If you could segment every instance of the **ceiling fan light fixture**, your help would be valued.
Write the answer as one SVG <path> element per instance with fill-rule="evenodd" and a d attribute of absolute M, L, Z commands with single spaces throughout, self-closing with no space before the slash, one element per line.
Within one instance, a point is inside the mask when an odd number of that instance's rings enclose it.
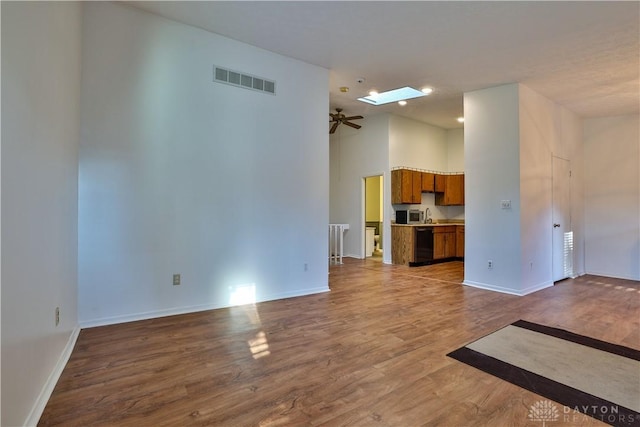
<path fill-rule="evenodd" d="M 425 96 L 425 93 L 410 87 L 404 87 L 384 92 L 381 92 L 374 96 L 370 94 L 369 96 L 358 98 L 359 101 L 374 105 L 381 105 L 402 100 L 406 100 L 419 97 Z"/>
<path fill-rule="evenodd" d="M 346 117 L 346 115 L 342 113 L 342 108 L 336 108 L 336 113 L 329 113 L 330 118 L 331 118 L 329 122 L 331 126 L 329 132 L 331 134 L 335 133 L 338 125 L 342 124 L 346 125 L 355 129 L 360 129 L 362 126 L 351 122 L 351 120 L 356 120 L 363 119 L 363 116 L 359 115 Z"/>

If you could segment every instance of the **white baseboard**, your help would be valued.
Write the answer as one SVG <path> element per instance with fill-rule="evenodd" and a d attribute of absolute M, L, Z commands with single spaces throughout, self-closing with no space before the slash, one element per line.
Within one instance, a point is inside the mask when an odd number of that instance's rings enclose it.
<path fill-rule="evenodd" d="M 166 309 L 115 316 L 86 320 L 80 322 L 80 328 L 87 328 L 117 324 L 150 319 L 197 312 L 218 309 L 232 306 L 228 304 L 217 304 L 206 304 L 189 306 L 175 307 Z M 331 290 L 326 286 L 323 287 L 309 288 L 292 292 L 285 292 L 268 295 L 264 295 L 261 299 L 256 301 L 256 303 L 276 300 L 327 292 Z"/>
<path fill-rule="evenodd" d="M 640 277 L 635 277 L 631 275 L 608 272 L 596 271 L 590 270 L 585 273 L 585 274 L 598 276 L 605 277 L 621 279 L 628 280 L 636 281 L 640 281 Z"/>
<path fill-rule="evenodd" d="M 36 426 L 40 418 L 63 371 L 71 355 L 79 335 L 81 328 L 77 325 L 72 331 L 66 344 L 53 370 L 49 376 L 27 418 L 23 426 Z"/>
<path fill-rule="evenodd" d="M 545 282 L 537 285 L 531 286 L 520 291 L 516 291 L 510 288 L 506 288 L 494 285 L 470 281 L 466 280 L 461 283 L 464 285 L 481 289 L 499 292 L 512 295 L 522 296 L 553 286 L 553 282 Z"/>

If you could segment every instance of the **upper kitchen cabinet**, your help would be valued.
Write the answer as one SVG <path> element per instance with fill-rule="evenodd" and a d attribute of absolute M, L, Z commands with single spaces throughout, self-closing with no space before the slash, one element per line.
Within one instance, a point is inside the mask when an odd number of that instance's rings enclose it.
<path fill-rule="evenodd" d="M 444 193 L 445 191 L 446 183 L 445 185 L 446 175 L 440 174 L 435 174 L 434 181 L 434 191 L 437 193 Z"/>
<path fill-rule="evenodd" d="M 435 175 L 435 204 L 442 206 L 459 206 L 464 205 L 464 174 L 457 174 L 453 175 Z"/>
<path fill-rule="evenodd" d="M 421 173 L 422 179 L 422 192 L 429 192 L 433 193 L 435 190 L 435 174 L 433 173 L 427 172 L 423 172 Z"/>
<path fill-rule="evenodd" d="M 397 169 L 391 171 L 391 185 L 392 195 L 391 193 L 392 204 L 420 204 L 421 202 L 422 184 L 422 172 L 408 169 Z"/>

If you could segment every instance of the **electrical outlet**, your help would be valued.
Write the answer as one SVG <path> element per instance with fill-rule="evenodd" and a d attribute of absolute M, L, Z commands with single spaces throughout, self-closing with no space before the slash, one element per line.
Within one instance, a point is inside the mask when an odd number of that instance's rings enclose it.
<path fill-rule="evenodd" d="M 176 286 L 180 285 L 181 283 L 181 275 L 179 274 L 174 274 L 173 277 L 173 285 Z"/>
<path fill-rule="evenodd" d="M 60 308 L 58 307 L 56 307 L 55 312 L 55 326 L 58 326 L 60 321 Z"/>
<path fill-rule="evenodd" d="M 501 209 L 511 209 L 511 200 L 502 200 L 501 203 Z"/>
<path fill-rule="evenodd" d="M 494 268 L 493 267 L 493 262 L 492 260 L 488 260 L 487 264 L 487 268 L 490 269 Z"/>

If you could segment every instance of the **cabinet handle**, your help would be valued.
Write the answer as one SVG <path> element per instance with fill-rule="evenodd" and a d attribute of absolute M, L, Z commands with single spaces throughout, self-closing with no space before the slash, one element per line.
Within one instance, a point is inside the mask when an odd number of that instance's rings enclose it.
<path fill-rule="evenodd" d="M 554 222 L 553 227 L 556 228 L 560 227 L 560 224 L 556 223 L 555 224 Z"/>

